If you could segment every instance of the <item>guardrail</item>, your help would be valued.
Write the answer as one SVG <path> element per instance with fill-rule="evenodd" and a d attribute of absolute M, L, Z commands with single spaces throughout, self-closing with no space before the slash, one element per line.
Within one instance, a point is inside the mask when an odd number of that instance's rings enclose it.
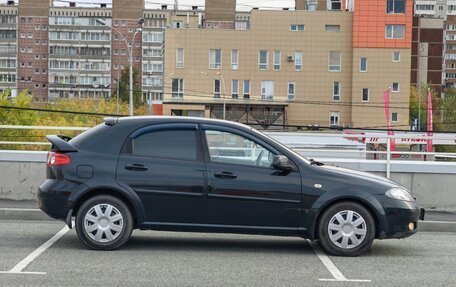
<path fill-rule="evenodd" d="M 390 178 L 392 167 L 397 161 L 392 160 L 393 155 L 411 155 L 422 156 L 428 160 L 432 160 L 437 159 L 442 160 L 447 159 L 452 160 L 456 159 L 456 153 L 429 152 L 417 151 L 403 151 L 391 149 L 391 140 L 402 139 L 407 143 L 418 144 L 424 144 L 427 139 L 435 140 L 435 136 L 429 136 L 421 134 L 413 134 L 389 135 L 385 133 L 384 135 L 376 134 L 376 137 L 382 139 L 386 144 L 386 150 L 377 150 L 373 151 L 367 150 L 365 145 L 363 149 L 343 149 L 319 148 L 315 149 L 306 147 L 298 142 L 289 143 L 283 142 L 285 145 L 289 145 L 292 149 L 304 156 L 308 157 L 310 153 L 321 159 L 326 162 L 336 162 L 341 159 L 328 158 L 326 155 L 331 154 L 344 153 L 352 155 L 355 153 L 364 155 L 364 159 L 358 159 L 368 162 L 367 155 L 371 154 L 380 155 L 387 155 L 385 160 L 378 159 L 373 162 L 384 163 L 386 171 L 386 177 Z M 84 131 L 90 129 L 87 127 L 72 127 L 50 126 L 30 126 L 8 125 L 0 125 L 0 131 L 5 130 L 35 130 L 58 131 Z M 289 134 L 299 137 L 319 137 L 328 138 L 328 146 L 332 138 L 342 138 L 354 140 L 362 138 L 366 138 L 366 134 L 361 133 L 357 134 L 314 133 L 297 132 Z M 0 133 L 0 145 L 6 145 L 27 146 L 31 145 L 50 146 L 50 143 L 46 141 L 4 141 Z M 456 135 L 446 136 L 439 135 L 438 140 L 456 141 Z M 456 161 L 448 164 L 448 168 L 456 168 Z M 274 132 L 265 131 L 265 133 L 273 137 L 278 133 Z M 5 155 L 5 151 L 1 151 Z M 0 156 L 1 161 L 3 156 Z"/>

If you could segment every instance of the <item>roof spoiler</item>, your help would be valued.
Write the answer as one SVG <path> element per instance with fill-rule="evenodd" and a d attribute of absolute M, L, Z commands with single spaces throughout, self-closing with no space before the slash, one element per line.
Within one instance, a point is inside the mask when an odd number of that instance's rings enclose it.
<path fill-rule="evenodd" d="M 107 126 L 114 126 L 118 121 L 119 117 L 106 117 L 105 116 L 104 121 Z"/>
<path fill-rule="evenodd" d="M 62 152 L 77 152 L 78 150 L 72 145 L 68 142 L 71 138 L 65 136 L 53 135 L 47 135 L 46 137 L 49 142 L 51 142 L 52 146 L 52 150 L 54 150 Z"/>

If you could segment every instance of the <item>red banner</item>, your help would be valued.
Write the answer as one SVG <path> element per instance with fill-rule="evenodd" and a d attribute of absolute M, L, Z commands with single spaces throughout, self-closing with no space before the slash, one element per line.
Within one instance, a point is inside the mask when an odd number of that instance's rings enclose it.
<path fill-rule="evenodd" d="M 432 97 L 432 93 L 430 89 L 428 89 L 428 95 L 427 114 L 427 135 L 429 136 L 433 136 L 433 116 Z M 433 143 L 432 139 L 428 139 L 427 142 L 427 152 L 432 152 L 433 150 Z"/>
<path fill-rule="evenodd" d="M 389 113 L 390 101 L 390 88 L 384 92 L 384 104 L 385 114 L 387 126 L 387 134 L 390 135 L 394 135 L 394 133 L 392 130 L 390 117 Z M 394 139 L 390 139 L 390 150 L 393 151 L 395 150 L 395 141 Z"/>

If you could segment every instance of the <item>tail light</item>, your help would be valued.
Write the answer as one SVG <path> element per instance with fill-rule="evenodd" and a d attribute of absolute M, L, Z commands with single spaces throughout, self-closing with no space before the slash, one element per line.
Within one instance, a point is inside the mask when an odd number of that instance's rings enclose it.
<path fill-rule="evenodd" d="M 51 151 L 51 152 L 48 153 L 47 165 L 50 166 L 58 166 L 67 165 L 71 163 L 71 158 L 65 154 Z"/>

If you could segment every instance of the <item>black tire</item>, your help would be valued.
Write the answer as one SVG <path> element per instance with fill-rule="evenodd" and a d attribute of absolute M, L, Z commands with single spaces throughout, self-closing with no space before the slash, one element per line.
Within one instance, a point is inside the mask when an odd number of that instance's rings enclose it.
<path fill-rule="evenodd" d="M 130 239 L 133 228 L 133 218 L 130 210 L 126 204 L 121 200 L 115 197 L 107 195 L 99 195 L 91 198 L 84 202 L 77 212 L 75 226 L 78 237 L 87 247 L 97 250 L 113 250 L 118 248 L 125 244 Z M 90 225 L 94 221 L 90 221 L 86 216 L 92 216 L 97 218 L 99 223 Z M 108 206 L 111 206 L 110 210 L 112 210 L 109 216 L 115 222 L 111 223 L 107 216 Z M 90 226 L 97 227 L 93 232 L 89 232 Z M 97 242 L 97 236 L 100 231 L 101 236 Z M 102 217 L 97 215 L 102 213 Z M 98 210 L 102 211 L 100 213 L 96 211 Z M 107 228 L 102 230 L 101 228 Z M 116 219 L 120 217 L 117 221 Z"/>
<path fill-rule="evenodd" d="M 321 216 L 317 228 L 319 244 L 324 251 L 332 255 L 339 256 L 348 256 L 350 257 L 357 256 L 369 249 L 375 237 L 376 229 L 375 222 L 373 216 L 366 208 L 359 204 L 352 202 L 342 202 L 334 205 L 325 210 Z M 335 215 L 342 217 L 340 223 Z M 351 213 L 352 215 L 352 220 L 347 220 Z M 339 232 L 338 227 L 342 227 Z M 361 235 L 365 232 L 365 236 Z"/>

